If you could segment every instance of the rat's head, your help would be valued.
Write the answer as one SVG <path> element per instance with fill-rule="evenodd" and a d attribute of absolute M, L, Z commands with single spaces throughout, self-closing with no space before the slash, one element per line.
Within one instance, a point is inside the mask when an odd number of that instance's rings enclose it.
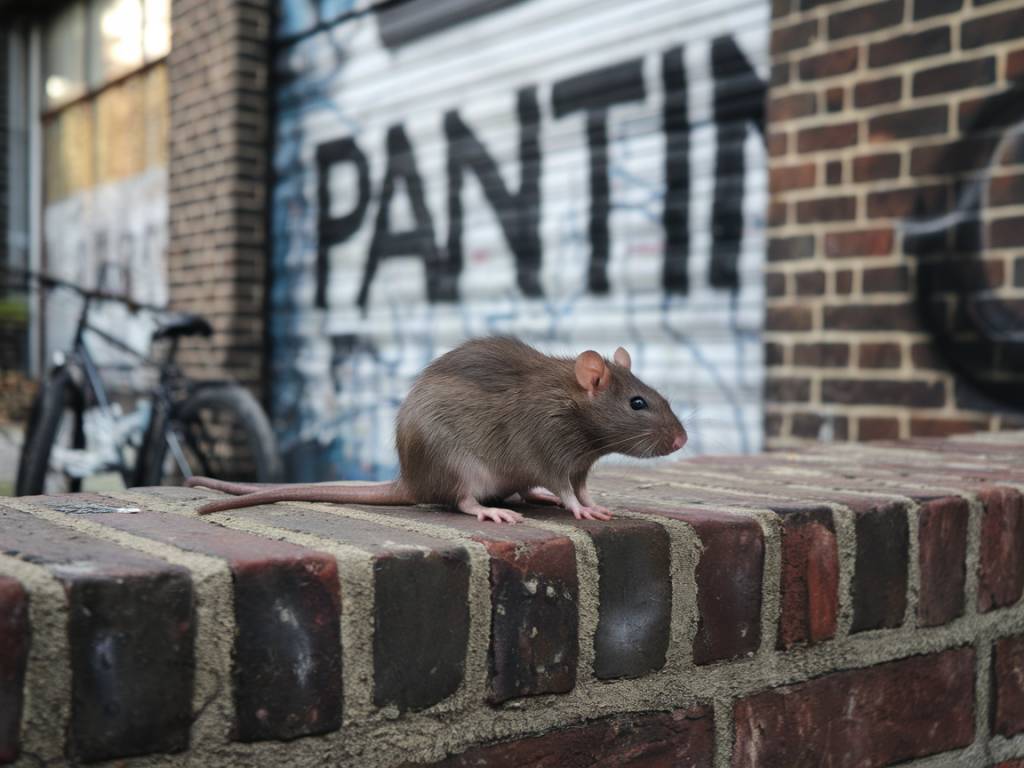
<path fill-rule="evenodd" d="M 681 448 L 687 440 L 686 431 L 664 397 L 631 373 L 631 358 L 626 350 L 619 346 L 610 364 L 596 352 L 589 350 L 577 356 L 574 366 L 576 381 L 584 389 L 584 408 L 589 411 L 590 421 L 601 447 L 607 449 L 606 453 L 620 453 L 637 457 L 649 457 L 667 455 Z"/>

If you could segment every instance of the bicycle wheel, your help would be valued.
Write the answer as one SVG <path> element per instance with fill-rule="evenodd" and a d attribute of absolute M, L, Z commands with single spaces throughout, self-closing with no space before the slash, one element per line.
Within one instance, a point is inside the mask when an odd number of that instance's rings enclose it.
<path fill-rule="evenodd" d="M 258 482 L 277 482 L 282 474 L 281 463 L 271 426 L 262 408 L 248 390 L 233 384 L 206 385 L 194 392 L 172 416 L 154 413 L 154 420 L 146 440 L 140 482 L 145 485 L 181 485 L 188 476 L 199 474 L 227 480 Z"/>
<path fill-rule="evenodd" d="M 83 398 L 68 369 L 62 368 L 51 375 L 41 386 L 32 405 L 21 451 L 15 489 L 16 496 L 76 492 L 81 489 L 81 479 L 69 476 L 54 460 L 59 449 L 81 449 L 85 447 L 83 423 Z"/>

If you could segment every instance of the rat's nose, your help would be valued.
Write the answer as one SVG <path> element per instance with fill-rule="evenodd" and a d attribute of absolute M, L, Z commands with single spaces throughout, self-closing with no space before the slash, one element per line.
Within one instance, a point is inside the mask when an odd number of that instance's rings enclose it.
<path fill-rule="evenodd" d="M 672 451 L 678 450 L 684 446 L 687 440 L 686 433 L 680 432 L 675 438 L 672 444 Z"/>

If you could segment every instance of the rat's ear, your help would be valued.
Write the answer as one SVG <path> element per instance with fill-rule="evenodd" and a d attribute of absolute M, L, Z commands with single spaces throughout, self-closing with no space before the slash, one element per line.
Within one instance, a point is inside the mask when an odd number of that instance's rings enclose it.
<path fill-rule="evenodd" d="M 592 396 L 608 387 L 610 379 L 610 372 L 602 357 L 596 352 L 591 349 L 580 354 L 575 360 L 575 372 L 577 383 Z"/>
<path fill-rule="evenodd" d="M 614 362 L 628 370 L 631 370 L 631 358 L 628 352 L 621 346 L 616 349 L 613 358 Z"/>

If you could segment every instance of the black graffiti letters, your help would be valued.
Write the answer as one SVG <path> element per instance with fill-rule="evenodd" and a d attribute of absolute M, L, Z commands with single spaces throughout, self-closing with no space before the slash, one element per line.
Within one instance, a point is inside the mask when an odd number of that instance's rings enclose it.
<path fill-rule="evenodd" d="M 467 173 L 476 177 L 515 260 L 518 286 L 523 296 L 542 297 L 540 277 L 543 254 L 541 237 L 543 149 L 538 89 L 531 85 L 516 91 L 519 185 L 513 190 L 514 169 L 506 172 L 459 110 L 446 110 L 438 121 L 443 134 L 446 173 L 447 243 L 439 245 L 414 147 L 401 123 L 388 127 L 382 177 L 371 241 L 357 297 L 358 305 L 365 313 L 371 286 L 382 260 L 403 256 L 419 257 L 424 263 L 428 301 L 458 301 L 458 282 L 464 266 L 464 190 Z M 709 54 L 713 80 L 713 111 L 716 138 L 711 226 L 712 238 L 709 283 L 714 288 L 735 291 L 740 287 L 738 263 L 744 226 L 743 205 L 748 177 L 743 149 L 751 124 L 764 139 L 764 84 L 730 36 L 713 40 Z M 609 158 L 609 113 L 615 107 L 648 99 L 643 58 L 636 58 L 559 80 L 551 86 L 551 114 L 556 120 L 583 113 L 587 141 L 589 201 L 587 291 L 598 295 L 609 292 L 610 214 L 613 205 Z M 664 133 L 664 186 L 662 220 L 664 231 L 663 289 L 669 293 L 686 294 L 689 290 L 691 150 L 687 79 L 682 46 L 674 46 L 660 55 L 661 129 Z M 353 137 L 323 143 L 316 150 L 319 239 L 316 266 L 316 305 L 326 307 L 330 268 L 329 249 L 352 238 L 363 225 L 373 195 L 369 161 Z M 342 215 L 331 214 L 332 172 L 340 164 L 350 164 L 355 174 L 354 204 Z M 409 223 L 392 222 L 392 202 L 403 195 L 412 216 Z"/>
<path fill-rule="evenodd" d="M 591 249 L 591 257 L 588 278 L 588 288 L 594 294 L 608 293 L 607 265 L 609 253 L 608 217 L 610 206 L 607 145 L 607 120 L 609 108 L 619 103 L 643 100 L 645 93 L 641 58 L 578 76 L 556 83 L 553 90 L 553 104 L 556 118 L 578 111 L 586 112 L 586 127 L 590 160 L 589 176 L 590 202 L 589 230 Z"/>

